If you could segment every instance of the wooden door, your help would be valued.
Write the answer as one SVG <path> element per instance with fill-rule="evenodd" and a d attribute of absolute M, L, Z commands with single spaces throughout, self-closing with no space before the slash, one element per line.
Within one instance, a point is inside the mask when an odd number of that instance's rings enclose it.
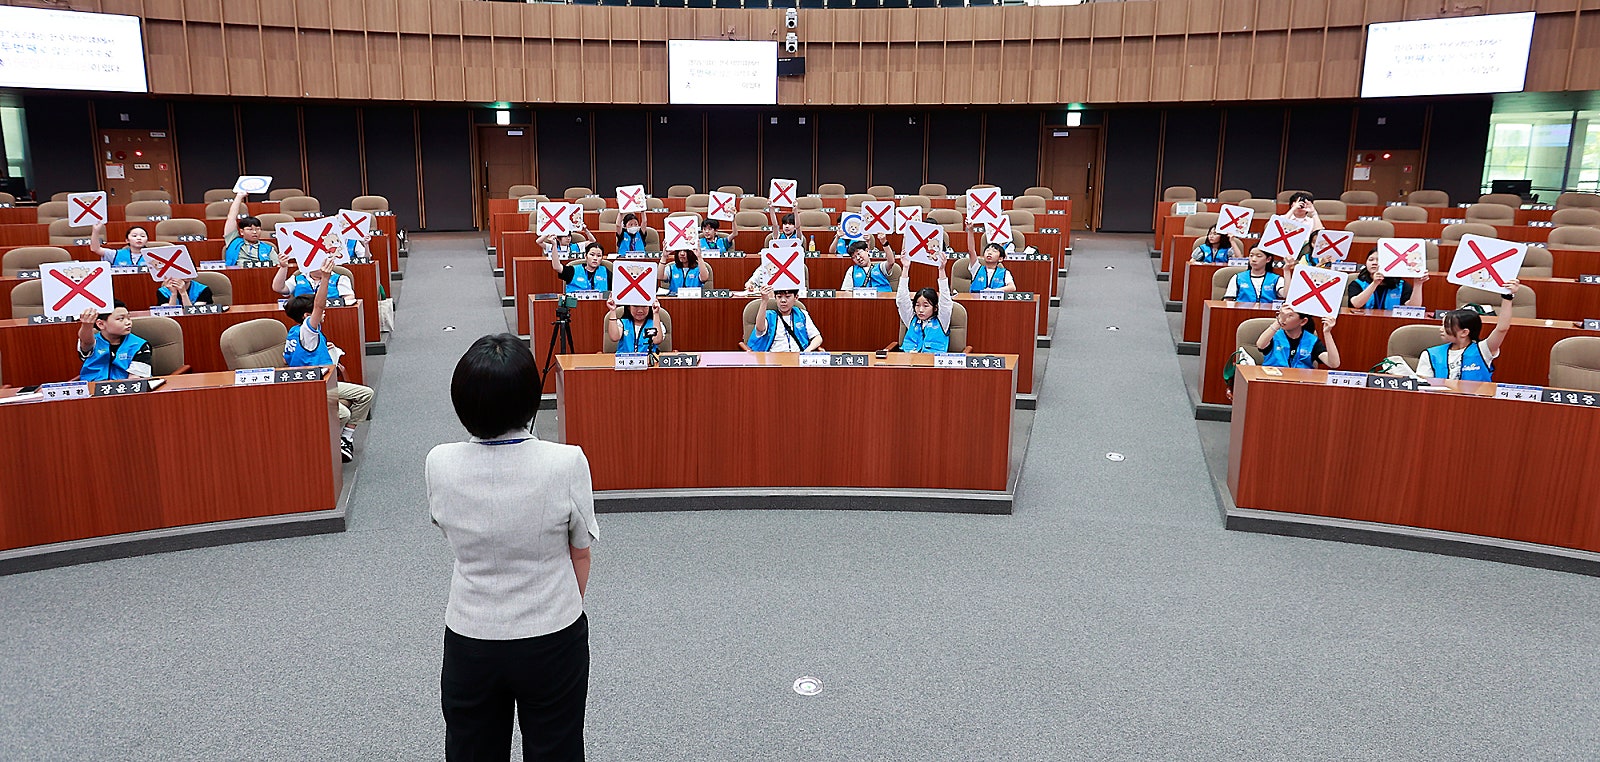
<path fill-rule="evenodd" d="M 519 184 L 533 184 L 535 176 L 533 130 L 524 126 L 479 127 L 478 139 L 480 167 L 481 223 L 483 229 L 488 229 L 488 199 L 507 199 L 509 187 Z"/>
<path fill-rule="evenodd" d="M 1041 157 L 1040 176 L 1041 184 L 1051 188 L 1058 195 L 1069 196 L 1072 200 L 1072 229 L 1077 230 L 1092 230 L 1096 224 L 1098 203 L 1098 188 L 1095 183 L 1095 172 L 1099 154 L 1100 129 L 1093 127 L 1046 127 L 1041 138 Z"/>
<path fill-rule="evenodd" d="M 119 129 L 100 130 L 99 138 L 101 182 L 111 204 L 125 204 L 131 201 L 132 192 L 138 190 L 166 190 L 174 203 L 181 201 L 177 188 L 172 141 L 166 131 Z"/>
<path fill-rule="evenodd" d="M 1396 201 L 1403 201 L 1406 195 L 1417 189 L 1421 153 L 1417 150 L 1366 149 L 1356 151 L 1351 163 L 1347 168 L 1349 180 L 1346 185 L 1348 190 L 1370 190 L 1377 193 L 1380 204 Z"/>

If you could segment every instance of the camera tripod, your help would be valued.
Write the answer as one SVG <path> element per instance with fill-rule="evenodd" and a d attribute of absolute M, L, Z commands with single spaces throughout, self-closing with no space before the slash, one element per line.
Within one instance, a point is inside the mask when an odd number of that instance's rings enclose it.
<path fill-rule="evenodd" d="M 554 367 L 558 354 L 573 354 L 573 342 L 571 328 L 570 309 L 563 306 L 556 309 L 557 318 L 551 323 L 551 334 L 545 362 L 540 374 L 541 385 Z"/>

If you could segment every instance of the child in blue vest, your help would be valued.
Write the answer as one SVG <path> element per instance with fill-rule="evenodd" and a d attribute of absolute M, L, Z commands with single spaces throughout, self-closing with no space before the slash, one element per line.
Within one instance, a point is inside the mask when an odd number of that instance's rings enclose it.
<path fill-rule="evenodd" d="M 158 290 L 158 298 L 162 304 L 170 306 L 189 306 L 212 303 L 214 297 L 209 287 L 195 279 L 182 279 L 172 278 L 166 280 Z"/>
<path fill-rule="evenodd" d="M 663 321 L 657 321 L 657 307 L 648 305 L 628 305 L 620 307 L 613 299 L 608 299 L 607 304 L 610 310 L 607 314 L 605 328 L 608 338 L 616 344 L 615 352 L 619 354 L 636 353 L 653 353 L 666 340 L 668 333 Z"/>
<path fill-rule="evenodd" d="M 99 313 L 92 307 L 81 313 L 77 345 L 82 364 L 79 380 L 90 381 L 118 380 L 151 376 L 152 349 L 144 339 L 132 334 L 133 323 L 125 304 L 120 300 L 116 300 L 110 313 Z"/>
<path fill-rule="evenodd" d="M 1285 296 L 1282 278 L 1272 270 L 1271 256 L 1262 250 L 1252 250 L 1249 256 L 1249 270 L 1237 273 L 1229 283 L 1223 297 L 1224 301 L 1234 301 L 1246 303 L 1269 303 L 1282 300 Z"/>
<path fill-rule="evenodd" d="M 772 240 L 798 240 L 800 236 L 796 222 L 796 218 L 793 212 L 786 213 L 779 219 L 774 208 L 768 208 L 768 215 L 772 230 L 766 237 L 763 246 L 765 248 L 770 247 Z"/>
<path fill-rule="evenodd" d="M 798 307 L 798 291 L 793 289 L 775 291 L 768 286 L 762 286 L 761 291 L 763 308 L 770 302 L 776 302 L 776 309 L 769 308 L 758 314 L 746 343 L 749 350 L 756 352 L 804 352 L 819 351 L 822 344 L 822 334 L 806 310 Z"/>
<path fill-rule="evenodd" d="M 1352 308 L 1361 309 L 1390 310 L 1397 306 L 1421 306 L 1423 295 L 1422 284 L 1429 278 L 1425 272 L 1414 286 L 1410 280 L 1385 276 L 1381 271 L 1379 253 L 1375 251 L 1368 256 L 1365 267 L 1357 277 L 1352 279 L 1347 286 L 1347 301 Z"/>
<path fill-rule="evenodd" d="M 586 246 L 596 240 L 586 231 L 580 230 L 573 233 L 564 233 L 544 236 L 538 239 L 547 256 L 554 258 L 558 255 L 563 259 L 581 254 Z"/>
<path fill-rule="evenodd" d="M 113 267 L 144 267 L 144 250 L 148 243 L 148 233 L 143 226 L 135 226 L 130 228 L 127 234 L 127 246 L 119 249 L 104 248 L 102 244 L 104 240 L 105 225 L 97 222 L 91 229 L 89 249 Z"/>
<path fill-rule="evenodd" d="M 246 192 L 237 194 L 231 205 L 224 225 L 223 236 L 225 241 L 224 260 L 228 267 L 239 266 L 241 262 L 268 264 L 275 263 L 277 259 L 273 245 L 263 238 L 260 220 L 247 214 L 241 215 L 245 208 Z"/>
<path fill-rule="evenodd" d="M 885 250 L 889 258 L 882 264 L 872 262 L 869 245 L 864 240 L 851 243 L 848 251 L 853 263 L 844 275 L 840 290 L 872 290 L 882 293 L 889 293 L 894 289 L 889 279 L 888 262 L 892 261 L 893 253 L 892 249 L 885 245 Z"/>
<path fill-rule="evenodd" d="M 603 262 L 604 256 L 603 248 L 597 243 L 590 242 L 584 249 L 582 261 L 577 264 L 564 264 L 559 256 L 552 256 L 550 260 L 552 268 L 565 284 L 566 293 L 587 292 L 607 292 L 611 290 L 609 267 Z"/>
<path fill-rule="evenodd" d="M 1328 368 L 1335 369 L 1340 365 L 1339 352 L 1333 337 L 1333 329 L 1336 324 L 1336 315 L 1322 318 L 1323 334 L 1320 338 L 1309 330 L 1310 318 L 1285 306 L 1280 309 L 1275 323 L 1268 326 L 1255 344 L 1264 354 L 1262 366 L 1313 369 L 1318 361 Z"/>
<path fill-rule="evenodd" d="M 344 352 L 323 337 L 322 328 L 333 261 L 326 258 L 319 270 L 321 277 L 316 278 L 317 285 L 313 294 L 292 296 L 285 304 L 284 309 L 295 325 L 288 330 L 283 351 L 283 359 L 286 367 L 293 368 L 332 366 L 341 374 L 343 369 L 338 363 Z M 373 397 L 373 390 L 365 386 L 341 381 L 337 383 L 340 417 L 343 428 L 341 435 L 341 455 L 343 462 L 352 462 L 354 453 L 354 438 L 358 425 L 365 419 Z"/>
<path fill-rule="evenodd" d="M 909 272 L 912 264 L 908 256 L 901 255 L 902 273 L 896 295 L 896 304 L 905 333 L 900 346 L 901 352 L 930 353 L 943 353 L 951 351 L 949 330 L 954 304 L 945 267 L 948 257 L 943 251 L 938 256 L 938 288 L 920 288 L 913 299 L 909 291 Z"/>
<path fill-rule="evenodd" d="M 1492 381 L 1493 366 L 1513 321 L 1512 312 L 1515 294 L 1520 288 L 1520 282 L 1513 278 L 1505 283 L 1510 293 L 1502 296 L 1495 327 L 1488 337 L 1480 341 L 1482 322 L 1478 314 L 1470 310 L 1456 310 L 1445 313 L 1441 320 L 1441 336 L 1446 342 L 1429 348 L 1420 355 L 1417 372 L 1420 377 L 1474 381 Z"/>
<path fill-rule="evenodd" d="M 701 251 L 725 253 L 732 249 L 732 238 L 728 235 L 719 232 L 719 220 L 706 218 L 702 221 L 700 229 L 701 236 L 697 239 Z"/>
<path fill-rule="evenodd" d="M 967 265 L 971 278 L 970 292 L 975 293 L 989 291 L 1013 292 L 1017 290 L 1012 273 L 1003 266 L 1005 250 L 999 243 L 988 243 L 982 248 L 981 259 L 977 250 L 970 250 Z M 969 230 L 969 241 L 973 240 Z"/>
<path fill-rule="evenodd" d="M 668 289 L 668 295 L 678 296 L 681 288 L 712 288 L 713 275 L 709 269 L 702 267 L 697 254 L 693 249 L 683 249 L 671 252 L 663 252 L 658 270 L 658 283 Z"/>
<path fill-rule="evenodd" d="M 273 290 L 284 297 L 309 296 L 318 291 L 323 280 L 329 280 L 329 286 L 325 293 L 341 298 L 348 304 L 353 304 L 355 300 L 353 285 L 343 274 L 332 270 L 333 261 L 331 256 L 325 260 L 329 268 L 315 268 L 309 274 L 296 271 L 291 277 L 290 272 L 298 267 L 294 259 L 286 259 L 280 263 L 272 283 Z M 333 251 L 344 245 L 336 235 L 330 233 L 323 241 L 324 245 Z"/>
<path fill-rule="evenodd" d="M 626 213 L 619 218 L 617 228 L 617 248 L 613 258 L 617 257 L 642 256 L 647 254 L 647 239 L 639 215 L 632 213 Z"/>
<path fill-rule="evenodd" d="M 1220 233 L 1214 224 L 1206 233 L 1197 240 L 1191 255 L 1192 261 L 1216 264 L 1225 264 L 1242 248 L 1235 246 L 1232 236 Z"/>

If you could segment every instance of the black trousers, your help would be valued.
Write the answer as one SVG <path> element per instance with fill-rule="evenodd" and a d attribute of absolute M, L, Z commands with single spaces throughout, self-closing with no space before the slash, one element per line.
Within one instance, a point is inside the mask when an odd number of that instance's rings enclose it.
<path fill-rule="evenodd" d="M 587 615 L 581 615 L 572 625 L 549 635 L 506 641 L 473 639 L 446 629 L 441 680 L 442 709 L 446 725 L 446 759 L 452 762 L 504 761 L 510 758 L 513 712 L 515 708 L 523 739 L 523 757 L 526 762 L 584 760 L 583 731 L 590 660 Z"/>

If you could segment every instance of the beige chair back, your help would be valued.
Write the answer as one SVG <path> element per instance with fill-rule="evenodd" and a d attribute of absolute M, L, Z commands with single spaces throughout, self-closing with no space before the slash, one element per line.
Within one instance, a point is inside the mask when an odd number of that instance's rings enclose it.
<path fill-rule="evenodd" d="M 1042 214 L 1048 209 L 1048 200 L 1043 197 L 1032 195 L 1024 195 L 1015 198 L 1012 203 L 1012 209 L 1018 209 L 1027 210 L 1036 214 Z"/>
<path fill-rule="evenodd" d="M 1243 347 L 1248 355 L 1259 365 L 1264 361 L 1264 353 L 1255 345 L 1261 335 L 1271 325 L 1276 322 L 1275 318 L 1269 317 L 1260 317 L 1246 320 L 1241 323 L 1236 330 L 1235 343 L 1236 347 Z"/>
<path fill-rule="evenodd" d="M 1165 202 L 1179 202 L 1198 201 L 1198 194 L 1195 188 L 1191 186 L 1170 186 L 1164 189 L 1162 200 Z"/>
<path fill-rule="evenodd" d="M 597 212 L 607 208 L 607 199 L 597 196 L 585 196 L 577 200 L 578 205 L 586 212 Z"/>
<path fill-rule="evenodd" d="M 144 316 L 132 318 L 132 333 L 145 340 L 152 348 L 151 371 L 153 376 L 165 376 L 178 372 L 185 364 L 185 354 L 182 328 L 178 321 L 170 317 Z"/>
<path fill-rule="evenodd" d="M 746 196 L 738 199 L 738 211 L 748 211 L 763 212 L 768 209 L 770 203 L 767 198 L 760 196 Z"/>
<path fill-rule="evenodd" d="M 286 224 L 295 222 L 296 218 L 288 214 L 280 213 L 266 213 L 258 216 L 257 218 L 261 224 L 264 239 L 271 240 L 278 224 Z"/>
<path fill-rule="evenodd" d="M 57 192 L 52 195 L 50 200 L 53 202 L 58 202 L 66 204 L 72 192 Z"/>
<path fill-rule="evenodd" d="M 36 210 L 36 221 L 40 224 L 47 224 L 57 220 L 63 220 L 67 218 L 68 212 L 68 203 L 64 201 L 50 201 L 39 205 Z"/>
<path fill-rule="evenodd" d="M 284 198 L 280 200 L 279 213 L 296 217 L 309 213 L 321 213 L 320 201 L 313 197 L 301 195 Z"/>
<path fill-rule="evenodd" d="M 278 188 L 270 191 L 267 198 L 271 201 L 281 201 L 288 198 L 306 195 L 302 189 L 296 188 Z"/>
<path fill-rule="evenodd" d="M 1375 205 L 1379 203 L 1377 192 L 1366 190 L 1353 190 L 1342 193 L 1339 200 L 1347 205 Z"/>
<path fill-rule="evenodd" d="M 1446 191 L 1430 189 L 1415 190 L 1408 194 L 1404 203 L 1409 206 L 1430 207 L 1450 207 L 1450 199 Z"/>
<path fill-rule="evenodd" d="M 946 230 L 947 234 L 959 233 L 962 229 L 963 221 L 962 213 L 956 209 L 936 208 L 924 212 L 924 221 L 940 225 Z"/>
<path fill-rule="evenodd" d="M 670 198 L 685 198 L 696 193 L 696 190 L 694 186 L 682 184 L 676 184 L 669 187 L 667 196 Z"/>
<path fill-rule="evenodd" d="M 1553 271 L 1554 257 L 1545 246 L 1530 244 L 1527 248 L 1524 260 L 1518 274 L 1518 278 L 1548 278 L 1553 277 Z"/>
<path fill-rule="evenodd" d="M 92 230 L 90 226 L 72 227 L 67 219 L 58 219 L 49 223 L 48 232 L 50 239 L 50 244 L 54 246 L 63 246 L 76 245 L 78 241 L 88 238 Z"/>
<path fill-rule="evenodd" d="M 140 200 L 128 203 L 124 210 L 125 220 L 130 222 L 149 221 L 154 218 L 171 218 L 172 211 L 169 203 L 161 200 Z"/>
<path fill-rule="evenodd" d="M 1478 203 L 1467 206 L 1465 218 L 1468 222 L 1474 222 L 1492 225 L 1515 225 L 1516 208 L 1498 203 Z"/>
<path fill-rule="evenodd" d="M 917 195 L 931 198 L 934 197 L 943 197 L 948 195 L 948 190 L 946 184 L 936 183 L 924 183 L 919 188 Z"/>
<path fill-rule="evenodd" d="M 879 200 L 876 196 L 869 194 L 852 194 L 846 197 L 846 202 L 845 207 L 846 211 L 859 212 L 863 203 Z"/>
<path fill-rule="evenodd" d="M 708 193 L 697 193 L 688 196 L 685 202 L 685 207 L 686 211 L 695 212 L 701 215 L 709 214 L 710 196 Z"/>
<path fill-rule="evenodd" d="M 208 202 L 205 207 L 205 219 L 227 219 L 232 204 L 231 200 Z"/>
<path fill-rule="evenodd" d="M 1393 206 L 1385 207 L 1381 215 L 1384 220 L 1392 222 L 1416 222 L 1427 223 L 1429 214 L 1423 206 L 1406 206 Z"/>
<path fill-rule="evenodd" d="M 237 195 L 229 188 L 216 188 L 214 189 L 208 189 L 203 196 L 203 202 L 209 204 L 217 202 L 230 202 Z"/>
<path fill-rule="evenodd" d="M 573 186 L 565 189 L 563 193 L 563 197 L 568 200 L 575 200 L 594 195 L 593 189 L 581 186 Z"/>
<path fill-rule="evenodd" d="M 849 194 L 844 184 L 834 183 L 822 183 L 817 186 L 817 194 L 822 197 L 843 197 Z"/>
<path fill-rule="evenodd" d="M 531 195 L 538 195 L 539 191 L 536 185 L 528 184 L 515 184 L 509 187 L 507 194 L 507 198 L 515 199 Z"/>
<path fill-rule="evenodd" d="M 1218 193 L 1216 198 L 1219 203 L 1233 204 L 1237 205 L 1247 199 L 1252 197 L 1250 191 L 1239 189 L 1227 189 Z"/>
<path fill-rule="evenodd" d="M 1185 217 L 1183 235 L 1203 236 L 1218 222 L 1219 214 L 1214 212 L 1201 212 Z"/>
<path fill-rule="evenodd" d="M 1280 191 L 1275 198 L 1276 202 L 1285 204 L 1290 202 L 1291 198 L 1296 194 L 1303 193 L 1310 195 L 1309 191 L 1294 189 Z"/>
<path fill-rule="evenodd" d="M 1383 238 L 1389 238 L 1394 237 L 1394 227 L 1391 222 L 1383 220 L 1355 220 L 1347 223 L 1345 230 L 1353 234 L 1356 241 L 1368 242 Z"/>
<path fill-rule="evenodd" d="M 932 208 L 931 201 L 929 197 L 921 195 L 909 195 L 897 201 L 897 207 L 902 207 L 906 208 L 915 207 L 919 207 L 923 210 L 924 214 Z"/>
<path fill-rule="evenodd" d="M 13 194 L 6 192 L 0 191 L 0 203 L 9 204 L 15 204 L 16 198 Z"/>
<path fill-rule="evenodd" d="M 1556 209 L 1575 208 L 1600 208 L 1600 194 L 1584 192 L 1564 192 L 1558 196 L 1555 205 Z"/>
<path fill-rule="evenodd" d="M 1335 200 L 1315 200 L 1312 205 L 1319 217 L 1325 220 L 1343 221 L 1347 219 L 1346 202 Z"/>
<path fill-rule="evenodd" d="M 185 218 L 158 221 L 155 226 L 154 237 L 161 240 L 173 241 L 182 236 L 198 236 L 202 238 L 208 236 L 205 221 Z"/>
<path fill-rule="evenodd" d="M 1547 243 L 1549 248 L 1556 249 L 1600 250 L 1600 229 L 1588 227 L 1570 226 L 1562 226 L 1549 230 Z"/>
<path fill-rule="evenodd" d="M 16 319 L 24 319 L 37 315 L 44 315 L 42 288 L 42 281 L 35 279 L 30 279 L 17 284 L 13 289 L 10 296 L 11 308 L 11 318 Z"/>
<path fill-rule="evenodd" d="M 1027 209 L 1013 208 L 1002 212 L 1011 222 L 1012 230 L 1016 232 L 1035 232 L 1035 213 Z"/>
<path fill-rule="evenodd" d="M 233 297 L 233 290 L 231 281 L 225 273 L 216 271 L 199 271 L 194 278 L 212 290 L 212 303 L 225 306 L 232 306 L 234 302 Z"/>
<path fill-rule="evenodd" d="M 800 196 L 795 203 L 795 211 L 815 211 L 824 208 L 824 202 L 822 198 L 815 196 Z"/>
<path fill-rule="evenodd" d="M 26 246 L 12 249 L 0 256 L 0 277 L 15 277 L 19 271 L 36 270 L 44 263 L 55 263 L 72 261 L 71 254 L 65 249 L 54 246 Z"/>
<path fill-rule="evenodd" d="M 1553 387 L 1591 391 L 1600 391 L 1600 337 L 1586 336 L 1575 336 L 1558 340 L 1551 348 L 1548 384 Z"/>
<path fill-rule="evenodd" d="M 1457 310 L 1469 304 L 1475 304 L 1492 307 L 1498 309 L 1502 299 L 1501 294 L 1468 286 L 1458 286 L 1455 301 Z M 1517 292 L 1513 302 L 1513 317 L 1526 318 L 1537 318 L 1536 295 L 1531 287 L 1523 285 Z"/>
<path fill-rule="evenodd" d="M 1228 285 L 1238 273 L 1246 271 L 1248 267 L 1238 266 L 1227 266 L 1217 270 L 1212 277 L 1212 285 L 1211 300 L 1221 300 L 1225 296 Z"/>
<path fill-rule="evenodd" d="M 665 307 L 658 306 L 655 311 L 655 318 L 660 336 L 659 351 L 664 352 L 672 351 L 673 347 L 672 320 L 670 313 Z M 603 346 L 602 353 L 615 354 L 617 347 L 617 342 L 611 339 L 607 331 L 606 321 L 602 321 L 600 328 Z M 619 306 L 608 313 L 608 317 L 615 315 L 620 321 L 629 308 L 628 306 Z"/>
<path fill-rule="evenodd" d="M 891 185 L 871 185 L 867 190 L 867 194 L 872 196 L 879 200 L 893 200 L 896 194 L 895 190 Z"/>
<path fill-rule="evenodd" d="M 801 230 L 825 230 L 830 227 L 831 221 L 828 213 L 817 210 L 803 210 L 796 213 L 796 222 Z"/>
<path fill-rule="evenodd" d="M 284 367 L 283 350 L 287 335 L 287 326 L 278 320 L 269 318 L 261 318 L 234 325 L 224 330 L 219 339 L 220 348 L 227 366 L 231 370 L 272 367 Z"/>
<path fill-rule="evenodd" d="M 597 220 L 598 225 L 601 229 L 614 228 L 621 215 L 619 210 L 614 207 L 609 207 L 599 210 Z"/>
<path fill-rule="evenodd" d="M 1488 237 L 1496 237 L 1498 232 L 1493 225 L 1475 222 L 1456 223 L 1445 226 L 1440 236 L 1440 242 L 1458 242 L 1463 235 L 1469 234 Z"/>
<path fill-rule="evenodd" d="M 1556 227 L 1575 226 L 1600 227 L 1600 209 L 1577 207 L 1555 210 L 1552 215 L 1551 221 Z"/>
<path fill-rule="evenodd" d="M 760 211 L 740 211 L 735 213 L 734 220 L 734 224 L 741 229 L 758 229 L 768 224 L 768 220 L 766 214 Z"/>
<path fill-rule="evenodd" d="M 1418 324 L 1401 326 L 1392 331 L 1387 342 L 1386 356 L 1400 355 L 1414 371 L 1417 367 L 1420 357 L 1426 349 L 1441 343 L 1440 330 L 1437 324 Z"/>
<path fill-rule="evenodd" d="M 1277 202 L 1272 199 L 1258 198 L 1248 198 L 1239 202 L 1238 205 L 1251 209 L 1253 213 L 1253 218 L 1264 220 L 1277 213 Z"/>
<path fill-rule="evenodd" d="M 1021 195 L 1026 196 L 1033 196 L 1049 200 L 1054 198 L 1055 193 L 1051 188 L 1044 186 L 1030 186 L 1024 190 Z"/>
<path fill-rule="evenodd" d="M 170 203 L 172 199 L 171 195 L 167 190 L 139 190 L 133 191 L 130 197 L 130 202 L 151 201 L 161 201 Z"/>
<path fill-rule="evenodd" d="M 1520 208 L 1523 203 L 1523 199 L 1518 194 L 1502 193 L 1483 194 L 1478 198 L 1478 203 L 1483 204 L 1498 204 L 1508 206 L 1514 209 Z"/>
<path fill-rule="evenodd" d="M 718 192 L 730 194 L 736 197 L 743 196 L 745 192 L 742 186 L 730 184 L 726 185 L 721 185 L 716 189 Z"/>
<path fill-rule="evenodd" d="M 353 198 L 351 202 L 350 209 L 354 211 L 369 212 L 389 211 L 390 207 L 386 197 L 378 195 L 364 195 Z"/>

